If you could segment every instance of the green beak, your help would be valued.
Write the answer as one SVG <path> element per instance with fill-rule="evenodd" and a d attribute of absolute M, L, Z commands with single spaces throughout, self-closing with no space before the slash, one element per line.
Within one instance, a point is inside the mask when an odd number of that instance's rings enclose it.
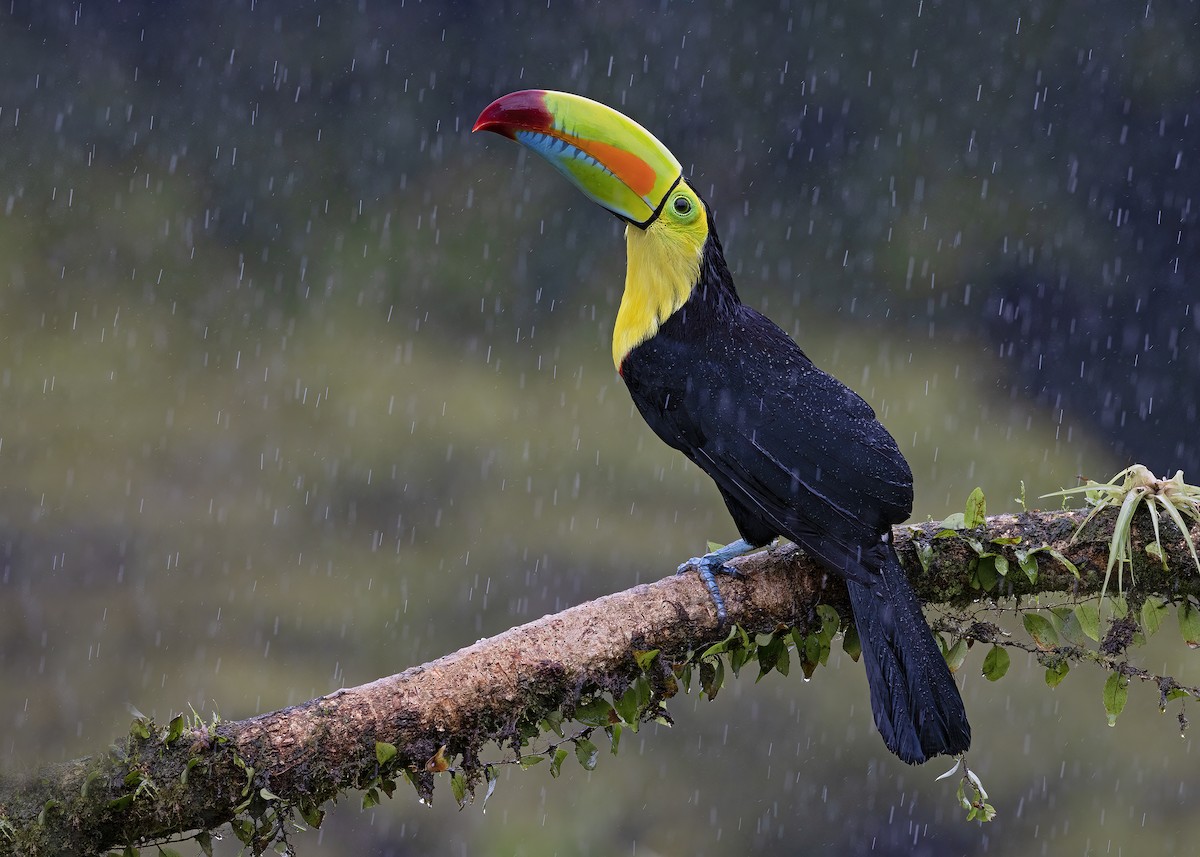
<path fill-rule="evenodd" d="M 524 90 L 505 95 L 491 103 L 479 116 L 473 130 L 488 130 L 508 137 L 538 153 L 596 203 L 630 223 L 645 229 L 658 215 L 663 203 L 682 175 L 681 165 L 666 147 L 639 124 L 607 106 L 575 94 L 544 90 Z"/>

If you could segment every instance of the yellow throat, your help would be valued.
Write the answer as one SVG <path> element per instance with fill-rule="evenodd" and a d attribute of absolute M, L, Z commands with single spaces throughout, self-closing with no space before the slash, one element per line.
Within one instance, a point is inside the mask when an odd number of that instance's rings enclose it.
<path fill-rule="evenodd" d="M 707 219 L 700 199 L 681 181 L 664 206 L 661 215 L 644 229 L 633 225 L 626 226 L 627 268 L 624 291 L 615 322 L 612 351 L 614 364 L 619 371 L 626 355 L 635 347 L 653 337 L 663 322 L 685 304 L 698 280 L 704 244 L 708 234 Z"/>

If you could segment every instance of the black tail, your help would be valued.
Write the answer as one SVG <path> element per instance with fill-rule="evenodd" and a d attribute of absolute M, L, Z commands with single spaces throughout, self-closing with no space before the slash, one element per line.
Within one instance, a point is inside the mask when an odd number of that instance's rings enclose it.
<path fill-rule="evenodd" d="M 847 579 L 862 649 L 874 719 L 887 747 L 908 764 L 919 764 L 938 754 L 955 755 L 969 749 L 970 728 L 962 698 L 891 546 L 878 578 L 871 586 Z"/>

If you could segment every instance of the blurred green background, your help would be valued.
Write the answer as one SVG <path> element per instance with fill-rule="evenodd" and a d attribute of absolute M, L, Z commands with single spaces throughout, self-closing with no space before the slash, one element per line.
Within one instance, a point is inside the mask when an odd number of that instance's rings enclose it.
<path fill-rule="evenodd" d="M 1195 284 L 1200 88 L 1196 5 L 789 3 L 688 4 L 279 2 L 82 4 L 15 0 L 0 17 L 0 772 L 97 751 L 128 728 L 127 703 L 162 720 L 188 707 L 237 719 L 395 672 L 542 614 L 666 574 L 709 541 L 736 535 L 710 482 L 643 427 L 611 366 L 608 341 L 624 270 L 620 226 L 515 145 L 469 135 L 474 116 L 496 95 L 528 86 L 574 90 L 627 111 L 675 150 L 713 206 L 742 297 L 789 329 L 814 360 L 865 395 L 900 442 L 917 478 L 916 518 L 945 516 L 980 484 L 993 512 L 1013 509 L 1023 479 L 1030 498 L 1140 460 L 1159 472 L 1200 467 L 1200 289 Z M 296 839 L 304 854 L 1180 854 L 1200 833 L 1193 739 L 1156 714 L 1157 694 L 1138 687 L 1117 727 L 1105 728 L 1100 676 L 1081 668 L 1050 692 L 1036 663 L 1022 661 L 997 685 L 981 679 L 977 651 L 959 674 L 977 736 L 971 756 L 1001 815 L 986 828 L 962 823 L 940 763 L 909 769 L 887 753 L 872 726 L 861 667 L 842 657 L 812 680 L 744 675 L 713 702 L 674 700 L 675 729 L 646 728 L 592 772 L 505 771 L 489 805 L 458 812 L 444 787 L 430 810 L 406 795 L 363 813 L 350 795 L 319 831 Z M 1147 666 L 1198 682 L 1194 655 L 1166 640 L 1142 654 Z"/>

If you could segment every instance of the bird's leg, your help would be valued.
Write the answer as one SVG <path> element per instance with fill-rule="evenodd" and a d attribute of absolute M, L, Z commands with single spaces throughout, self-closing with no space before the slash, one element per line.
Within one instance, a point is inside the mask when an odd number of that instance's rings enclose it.
<path fill-rule="evenodd" d="M 724 563 L 757 549 L 758 548 L 742 538 L 700 557 L 694 557 L 684 562 L 678 567 L 677 574 L 683 574 L 694 568 L 707 588 L 714 603 L 719 623 L 723 625 L 727 617 L 726 607 L 717 585 L 715 574 L 720 573 L 736 576 L 740 572 Z"/>

